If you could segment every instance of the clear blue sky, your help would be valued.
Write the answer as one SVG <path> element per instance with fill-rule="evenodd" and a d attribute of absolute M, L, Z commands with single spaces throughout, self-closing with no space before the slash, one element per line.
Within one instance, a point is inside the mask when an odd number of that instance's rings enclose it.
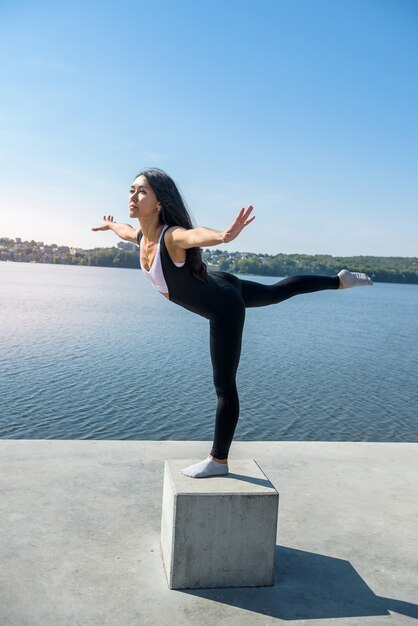
<path fill-rule="evenodd" d="M 418 256 L 418 2 L 414 0 L 264 0 L 169 0 L 101 2 L 1 1 L 0 6 L 0 194 L 1 222 L 0 235 L 89 248 L 117 244 L 118 238 L 111 232 L 95 233 L 90 230 L 108 212 L 119 222 L 130 222 L 127 201 L 128 187 L 138 171 L 149 166 L 161 167 L 176 181 L 188 204 L 195 225 L 226 230 L 242 206 L 253 204 L 255 220 L 224 250 L 345 255 Z"/>

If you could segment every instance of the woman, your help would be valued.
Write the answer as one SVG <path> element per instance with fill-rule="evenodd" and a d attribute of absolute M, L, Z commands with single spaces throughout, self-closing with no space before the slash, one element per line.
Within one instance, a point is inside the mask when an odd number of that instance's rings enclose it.
<path fill-rule="evenodd" d="M 214 440 L 211 452 L 205 460 L 181 470 L 184 475 L 197 478 L 228 473 L 228 455 L 239 416 L 239 401 L 236 384 L 236 374 L 240 357 L 242 335 L 246 308 L 264 306 L 280 302 L 296 295 L 327 289 L 337 289 L 374 284 L 367 275 L 342 270 L 335 276 L 299 275 L 290 277 L 270 285 L 240 279 L 232 274 L 221 271 L 208 271 L 202 260 L 201 247 L 217 246 L 234 240 L 244 228 L 254 220 L 255 216 L 248 218 L 254 207 L 243 208 L 227 230 L 220 231 L 202 227 L 193 228 L 192 222 L 184 201 L 174 181 L 164 171 L 153 167 L 138 174 L 130 189 L 129 203 L 130 217 L 139 219 L 139 228 L 116 223 L 111 215 L 103 217 L 102 225 L 91 229 L 95 231 L 110 229 L 122 239 L 139 244 L 141 267 L 145 274 L 159 292 L 173 302 L 208 319 L 210 326 L 210 351 L 213 370 L 213 379 L 218 400 L 216 412 Z"/>

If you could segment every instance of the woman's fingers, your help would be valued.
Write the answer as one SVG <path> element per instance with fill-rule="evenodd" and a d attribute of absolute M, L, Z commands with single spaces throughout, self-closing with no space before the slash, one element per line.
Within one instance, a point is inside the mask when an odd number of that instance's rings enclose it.
<path fill-rule="evenodd" d="M 241 221 L 245 221 L 253 209 L 253 207 L 252 205 L 248 205 L 250 206 L 246 208 L 248 209 L 242 208 L 238 216 L 237 220 L 241 222 Z"/>
<path fill-rule="evenodd" d="M 251 223 L 255 218 L 255 216 L 248 220 L 247 219 L 253 209 L 253 205 L 249 205 L 246 210 L 244 206 L 240 211 L 235 221 L 231 225 L 225 232 L 224 238 L 225 242 L 234 239 L 242 231 L 244 227 Z"/>
<path fill-rule="evenodd" d="M 242 208 L 235 222 L 236 225 L 245 225 L 249 223 L 253 220 L 255 216 L 253 216 L 248 222 L 247 219 L 253 209 L 253 208 L 252 204 L 246 209 Z"/>

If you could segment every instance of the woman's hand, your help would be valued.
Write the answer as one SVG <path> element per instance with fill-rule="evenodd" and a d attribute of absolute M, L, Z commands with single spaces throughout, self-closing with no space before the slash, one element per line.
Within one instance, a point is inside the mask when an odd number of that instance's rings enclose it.
<path fill-rule="evenodd" d="M 115 223 L 113 220 L 113 216 L 109 215 L 106 217 L 104 214 L 102 223 L 100 226 L 91 228 L 92 231 L 109 230 L 110 228 L 109 224 L 111 223 Z"/>
<path fill-rule="evenodd" d="M 222 243 L 228 243 L 237 237 L 242 230 L 250 223 L 255 219 L 255 216 L 248 220 L 247 219 L 253 209 L 253 205 L 249 205 L 247 209 L 242 208 L 237 217 L 230 227 L 223 233 Z"/>

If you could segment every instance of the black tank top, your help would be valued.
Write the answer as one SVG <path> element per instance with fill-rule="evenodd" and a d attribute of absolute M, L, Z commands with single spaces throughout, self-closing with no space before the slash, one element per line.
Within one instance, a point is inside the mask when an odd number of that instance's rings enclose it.
<path fill-rule="evenodd" d="M 169 295 L 169 300 L 192 312 L 209 319 L 217 312 L 221 304 L 222 299 L 219 291 L 220 287 L 224 286 L 231 285 L 231 280 L 225 280 L 224 272 L 208 271 L 208 283 L 202 283 L 193 276 L 191 268 L 187 258 L 185 264 L 181 267 L 176 266 L 172 260 L 167 249 L 165 242 L 166 230 L 161 239 L 160 248 L 161 264 Z M 137 238 L 138 242 L 142 234 L 140 230 Z"/>

